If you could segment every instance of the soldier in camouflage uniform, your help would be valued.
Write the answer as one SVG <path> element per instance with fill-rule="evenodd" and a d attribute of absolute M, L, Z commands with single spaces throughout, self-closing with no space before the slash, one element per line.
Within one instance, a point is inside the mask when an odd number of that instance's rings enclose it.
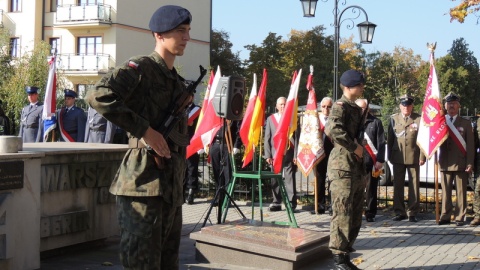
<path fill-rule="evenodd" d="M 124 267 L 130 269 L 178 269 L 179 251 L 182 224 L 183 182 L 185 172 L 186 148 L 188 142 L 186 113 L 177 123 L 166 140 L 156 129 L 167 114 L 169 105 L 177 100 L 186 87 L 174 67 L 175 56 L 182 56 L 190 37 L 190 25 L 192 18 L 189 11 L 179 6 L 167 5 L 159 8 L 152 16 L 149 25 L 155 40 L 155 51 L 150 55 L 131 58 L 123 65 L 110 72 L 96 84 L 96 89 L 88 92 L 87 99 L 89 104 L 107 119 L 129 133 L 129 148 L 111 186 L 110 192 L 117 196 L 118 221 L 121 229 L 120 258 Z"/>
<path fill-rule="evenodd" d="M 476 180 L 475 188 L 474 193 L 473 210 L 475 214 L 474 219 L 470 222 L 470 226 L 476 226 L 480 225 L 480 178 L 478 177 L 480 170 L 480 154 L 478 149 L 480 148 L 480 118 L 478 119 L 477 120 L 476 127 L 474 136 L 476 137 L 475 140 L 476 144 L 475 148 L 477 149 L 476 155 L 475 173 L 477 177 Z"/>
<path fill-rule="evenodd" d="M 350 252 L 354 250 L 353 245 L 358 235 L 361 226 L 362 218 L 366 171 L 364 166 L 362 141 L 358 141 L 358 136 L 362 134 L 363 120 L 362 110 L 354 101 L 363 94 L 365 80 L 363 74 L 355 70 L 348 70 L 342 74 L 340 80 L 343 91 L 343 96 L 333 104 L 332 112 L 326 125 L 325 132 L 333 141 L 334 147 L 329 156 L 327 174 L 331 182 L 331 195 L 333 215 L 331 220 L 329 249 L 333 252 L 336 269 L 358 269 L 350 260 Z"/>

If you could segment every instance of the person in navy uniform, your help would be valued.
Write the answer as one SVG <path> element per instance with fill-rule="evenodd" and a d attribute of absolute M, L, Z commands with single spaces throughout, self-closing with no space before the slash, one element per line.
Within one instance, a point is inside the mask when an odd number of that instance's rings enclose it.
<path fill-rule="evenodd" d="M 64 89 L 65 101 L 65 106 L 58 110 L 57 111 L 57 117 L 59 125 L 60 133 L 60 141 L 73 142 L 84 142 L 85 135 L 86 117 L 85 112 L 80 108 L 75 106 L 75 103 L 77 95 L 75 91 L 68 89 Z"/>
<path fill-rule="evenodd" d="M 38 88 L 34 86 L 27 86 L 25 89 L 28 96 L 29 104 L 23 108 L 21 113 L 20 122 L 19 137 L 22 137 L 23 143 L 38 142 L 43 142 L 43 122 L 42 118 L 43 110 L 43 103 L 38 101 Z"/>
<path fill-rule="evenodd" d="M 93 108 L 89 107 L 87 114 L 87 119 L 86 123 L 85 132 L 84 143 L 113 143 L 113 139 L 116 131 L 116 127 L 109 121 L 107 120 Z"/>

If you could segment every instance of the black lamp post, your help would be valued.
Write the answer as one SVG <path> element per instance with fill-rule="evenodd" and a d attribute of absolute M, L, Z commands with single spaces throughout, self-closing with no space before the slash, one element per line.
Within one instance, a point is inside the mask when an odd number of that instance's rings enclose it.
<path fill-rule="evenodd" d="M 334 101 L 338 98 L 337 94 L 339 86 L 338 64 L 339 52 L 340 32 L 340 28 L 341 24 L 345 21 L 350 21 L 347 25 L 347 29 L 352 29 L 354 20 L 360 17 L 362 11 L 365 16 L 367 21 L 357 24 L 360 36 L 360 43 L 365 44 L 371 44 L 372 42 L 375 29 L 376 25 L 368 21 L 368 16 L 366 12 L 362 7 L 355 5 L 349 6 L 345 8 L 339 13 L 338 6 L 338 2 L 341 0 L 334 0 L 335 5 L 333 10 L 334 18 L 334 23 L 333 25 L 335 29 L 334 36 L 334 76 L 333 87 Z M 318 0 L 300 0 L 303 9 L 304 17 L 314 17 L 315 13 L 316 7 Z M 352 16 L 354 16 L 342 20 L 342 16 L 347 10 L 351 10 Z M 329 0 L 322 0 L 323 2 L 327 2 Z M 346 4 L 346 0 L 344 0 L 344 5 Z"/>

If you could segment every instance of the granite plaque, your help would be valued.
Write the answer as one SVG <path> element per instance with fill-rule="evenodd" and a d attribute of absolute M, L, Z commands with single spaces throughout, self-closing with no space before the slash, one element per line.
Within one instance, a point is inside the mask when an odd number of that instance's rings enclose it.
<path fill-rule="evenodd" d="M 6 162 L 0 162 L 0 190 L 18 189 L 23 188 L 24 180 L 24 161 L 8 161 Z"/>

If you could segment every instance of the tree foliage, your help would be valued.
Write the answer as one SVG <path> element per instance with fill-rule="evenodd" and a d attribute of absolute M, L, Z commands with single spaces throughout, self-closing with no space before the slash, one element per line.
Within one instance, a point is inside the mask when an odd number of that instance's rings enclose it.
<path fill-rule="evenodd" d="M 210 57 L 211 65 L 212 69 L 216 70 L 217 66 L 220 66 L 222 75 L 226 76 L 233 75 L 238 75 L 243 76 L 244 74 L 240 57 L 238 52 L 232 52 L 232 44 L 229 40 L 229 34 L 222 30 L 218 31 L 216 30 L 212 30 L 211 49 Z"/>
<path fill-rule="evenodd" d="M 461 3 L 454 7 L 450 9 L 450 13 L 451 21 L 457 20 L 458 22 L 463 23 L 465 19 L 468 15 L 473 14 L 480 18 L 479 14 L 478 13 L 480 9 L 480 0 L 461 0 Z M 477 24 L 478 22 L 479 18 L 478 20 L 477 18 Z"/>

